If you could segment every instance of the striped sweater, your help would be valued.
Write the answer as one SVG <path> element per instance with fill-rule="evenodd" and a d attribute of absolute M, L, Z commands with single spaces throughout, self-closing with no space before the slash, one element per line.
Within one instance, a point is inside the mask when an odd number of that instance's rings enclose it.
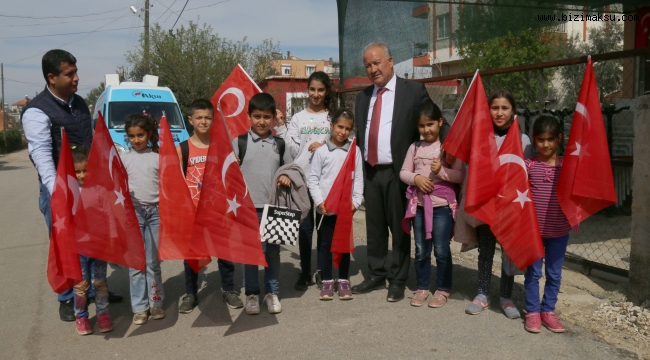
<path fill-rule="evenodd" d="M 541 161 L 537 157 L 525 161 L 528 172 L 531 191 L 536 212 L 541 235 L 544 238 L 554 238 L 563 236 L 570 232 L 571 227 L 559 204 L 557 194 L 557 184 L 562 166 L 563 158 L 558 156 L 558 164 L 554 166 L 549 165 Z"/>

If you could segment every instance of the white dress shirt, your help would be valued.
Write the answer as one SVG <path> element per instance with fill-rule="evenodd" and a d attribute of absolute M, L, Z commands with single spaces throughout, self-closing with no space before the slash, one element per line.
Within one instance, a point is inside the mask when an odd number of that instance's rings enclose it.
<path fill-rule="evenodd" d="M 45 185 L 52 195 L 56 176 L 56 165 L 53 160 L 52 155 L 52 150 L 51 121 L 47 115 L 39 109 L 35 108 L 28 108 L 22 116 L 23 129 L 28 143 L 28 150 L 30 155 L 41 178 L 41 182 Z M 47 88 L 54 97 L 62 102 L 66 102 L 54 94 Z M 71 107 L 74 96 L 71 96 L 67 104 Z"/>
<path fill-rule="evenodd" d="M 393 162 L 390 143 L 392 130 L 393 115 L 396 81 L 396 75 L 394 75 L 384 88 L 388 89 L 382 94 L 382 103 L 380 123 L 378 138 L 378 164 L 390 164 Z M 377 93 L 380 88 L 375 84 L 370 102 L 366 126 L 364 158 L 367 162 L 368 156 L 368 143 L 371 119 L 374 105 L 377 99 Z"/>

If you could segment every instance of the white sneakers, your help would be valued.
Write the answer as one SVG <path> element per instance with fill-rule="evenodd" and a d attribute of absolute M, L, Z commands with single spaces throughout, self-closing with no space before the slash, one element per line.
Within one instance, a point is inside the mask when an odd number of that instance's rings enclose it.
<path fill-rule="evenodd" d="M 277 314 L 282 311 L 282 307 L 277 295 L 273 294 L 266 294 L 263 300 L 267 307 L 269 314 Z M 250 315 L 255 315 L 260 313 L 259 299 L 258 295 L 250 295 L 246 297 L 245 312 Z"/>
<path fill-rule="evenodd" d="M 277 295 L 275 294 L 266 294 L 265 298 L 264 296 L 264 301 L 270 314 L 276 314 L 281 312 L 282 308 L 279 300 Z"/>

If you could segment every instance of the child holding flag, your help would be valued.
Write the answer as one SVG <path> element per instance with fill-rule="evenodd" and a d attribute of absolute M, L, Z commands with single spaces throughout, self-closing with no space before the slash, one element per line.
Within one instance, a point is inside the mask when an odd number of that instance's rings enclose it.
<path fill-rule="evenodd" d="M 132 310 L 134 313 L 133 324 L 140 325 L 147 323 L 149 312 L 154 320 L 165 318 L 165 313 L 162 307 L 164 294 L 160 263 L 158 256 L 159 218 L 158 206 L 159 198 L 159 166 L 158 143 L 158 123 L 152 115 L 142 114 L 132 114 L 125 119 L 125 128 L 131 147 L 129 152 L 120 157 L 128 174 L 128 183 L 143 239 L 146 256 L 146 268 L 145 272 L 131 268 L 129 269 L 131 302 Z"/>
<path fill-rule="evenodd" d="M 437 271 L 436 290 L 428 304 L 429 307 L 438 308 L 446 304 L 452 285 L 452 259 L 450 244 L 455 211 L 458 207 L 453 183 L 462 183 L 464 176 L 464 167 L 461 161 L 455 161 L 450 168 L 441 157 L 440 131 L 443 124 L 442 113 L 438 106 L 431 101 L 425 101 L 420 108 L 420 118 L 418 122 L 418 130 L 423 140 L 416 142 L 410 146 L 400 173 L 400 179 L 409 186 L 406 195 L 409 200 L 403 225 L 405 232 L 410 232 L 412 218 L 416 246 L 414 263 L 418 288 L 411 301 L 411 305 L 418 307 L 424 304 L 429 295 L 432 248 L 436 259 Z"/>
<path fill-rule="evenodd" d="M 330 127 L 331 137 L 326 141 L 325 145 L 318 148 L 315 152 L 311 162 L 311 170 L 308 180 L 309 190 L 314 202 L 317 206 L 317 222 L 320 226 L 317 231 L 319 243 L 318 254 L 323 279 L 320 300 L 333 300 L 334 282 L 332 272 L 332 248 L 337 217 L 342 217 L 340 208 L 347 206 L 354 212 L 362 204 L 364 181 L 362 167 L 362 156 L 355 142 L 348 139 L 354 124 L 353 113 L 347 110 L 342 109 L 333 114 Z M 350 253 L 340 253 L 338 289 L 339 299 L 344 300 L 352 299 L 352 294 L 349 279 Z M 329 212 L 326 206 L 328 195 L 332 194 L 335 186 L 346 186 L 345 177 L 353 177 L 353 188 L 342 188 L 340 199 L 346 199 L 345 191 L 352 192 L 351 198 L 347 197 L 349 203 L 339 203 L 339 213 L 335 214 Z M 348 234 L 341 233 L 341 238 L 352 239 L 352 232 Z M 349 168 L 353 168 L 353 174 L 338 174 L 342 171 L 348 172 Z M 355 155 L 354 159 L 347 158 Z"/>

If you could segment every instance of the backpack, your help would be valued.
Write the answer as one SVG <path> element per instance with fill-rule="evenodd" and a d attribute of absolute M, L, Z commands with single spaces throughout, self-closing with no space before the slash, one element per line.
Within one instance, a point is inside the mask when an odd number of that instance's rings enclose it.
<path fill-rule="evenodd" d="M 248 139 L 248 132 L 239 136 L 238 139 L 239 161 L 240 159 L 239 165 L 242 166 L 246 152 Z M 278 147 L 280 159 L 280 166 L 284 166 L 284 161 L 285 143 L 284 139 L 274 136 L 274 138 Z"/>

